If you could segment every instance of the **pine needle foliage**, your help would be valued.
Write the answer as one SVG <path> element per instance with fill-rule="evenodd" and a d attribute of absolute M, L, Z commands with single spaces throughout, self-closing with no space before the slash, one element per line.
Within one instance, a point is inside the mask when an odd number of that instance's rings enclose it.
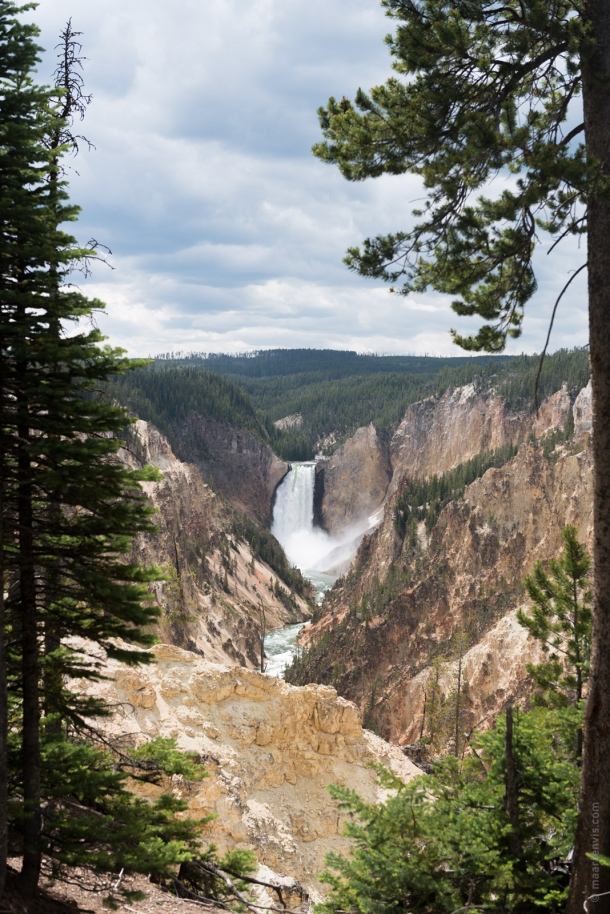
<path fill-rule="evenodd" d="M 95 747 L 88 741 L 49 737 L 43 743 L 43 851 L 56 865 L 83 866 L 102 872 L 118 872 L 123 868 L 128 872 L 151 873 L 156 876 L 169 875 L 177 865 L 198 855 L 203 827 L 214 816 L 207 816 L 200 820 L 186 819 L 177 815 L 186 811 L 188 803 L 172 794 L 170 777 L 177 773 L 193 782 L 208 775 L 194 760 L 176 749 L 175 741 L 159 738 L 134 749 L 118 752 Z M 129 789 L 130 778 L 138 783 L 167 784 L 163 793 L 153 801 L 135 796 Z"/>
<path fill-rule="evenodd" d="M 510 750 L 517 768 L 518 839 L 515 843 L 515 827 L 506 810 L 507 782 L 507 747 L 505 717 L 499 718 L 496 729 L 476 738 L 475 753 L 462 760 L 449 757 L 435 764 L 434 773 L 405 784 L 387 771 L 379 770 L 381 786 L 396 792 L 383 803 L 369 804 L 347 787 L 330 787 L 330 794 L 349 817 L 345 830 L 354 845 L 350 856 L 329 853 L 323 879 L 332 889 L 325 903 L 316 906 L 316 914 L 411 912 L 441 914 L 468 909 L 504 912 L 532 910 L 561 911 L 567 894 L 566 861 L 574 839 L 579 772 L 573 752 L 575 732 L 581 722 L 581 711 L 573 708 L 552 711 L 542 709 L 516 714 Z"/>
<path fill-rule="evenodd" d="M 354 100 L 332 98 L 318 113 L 325 140 L 312 148 L 316 157 L 337 165 L 347 180 L 358 181 L 386 174 L 412 173 L 421 177 L 425 204 L 414 212 L 414 228 L 370 239 L 348 251 L 346 264 L 361 275 L 401 284 L 393 289 L 404 295 L 430 288 L 453 297 L 452 307 L 459 316 L 479 316 L 485 322 L 472 337 L 452 332 L 456 343 L 469 350 L 502 351 L 508 339 L 520 336 L 524 306 L 537 289 L 532 258 L 543 231 L 556 240 L 587 232 L 585 204 L 600 171 L 585 153 L 580 120 L 581 68 L 594 47 L 581 5 L 570 0 L 527 0 L 502 4 L 462 0 L 382 0 L 388 16 L 396 22 L 396 32 L 386 38 L 396 74 L 369 92 L 358 90 Z M 490 181 L 502 172 L 507 179 L 496 192 L 490 190 Z"/>
<path fill-rule="evenodd" d="M 548 659 L 544 663 L 527 665 L 527 671 L 541 691 L 540 699 L 551 705 L 572 705 L 580 703 L 588 679 L 590 662 L 593 595 L 589 580 L 591 560 L 583 544 L 578 541 L 576 528 L 568 524 L 563 531 L 564 551 L 560 558 L 550 561 L 548 574 L 539 561 L 536 565 L 533 574 L 525 578 L 525 587 L 533 605 L 527 610 L 518 610 L 517 619 L 540 644 Z"/>

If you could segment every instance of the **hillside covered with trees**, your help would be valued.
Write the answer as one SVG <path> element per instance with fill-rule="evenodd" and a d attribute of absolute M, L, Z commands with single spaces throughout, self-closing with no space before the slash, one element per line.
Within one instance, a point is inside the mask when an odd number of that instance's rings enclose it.
<path fill-rule="evenodd" d="M 491 390 L 504 398 L 509 410 L 531 412 L 535 407 L 535 385 L 540 363 L 539 355 L 512 357 L 445 358 L 402 356 L 372 356 L 328 350 L 272 350 L 240 356 L 214 355 L 156 359 L 152 365 L 116 378 L 107 388 L 113 397 L 140 417 L 151 421 L 172 440 L 172 425 L 193 412 L 248 430 L 286 460 L 307 460 L 324 447 L 324 439 L 329 439 L 325 449 L 330 451 L 359 428 L 372 422 L 388 435 L 394 431 L 409 405 L 430 396 L 440 396 L 449 388 L 472 383 L 481 391 Z M 565 381 L 573 394 L 583 387 L 589 378 L 589 362 L 587 349 L 563 350 L 545 358 L 538 385 L 539 402 L 559 390 Z M 297 414 L 301 424 L 279 430 L 273 422 Z"/>

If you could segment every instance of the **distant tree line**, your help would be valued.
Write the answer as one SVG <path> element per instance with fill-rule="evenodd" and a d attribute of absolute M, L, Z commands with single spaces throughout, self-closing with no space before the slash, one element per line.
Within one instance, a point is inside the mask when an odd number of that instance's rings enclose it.
<path fill-rule="evenodd" d="M 495 357 L 447 359 L 418 357 L 377 357 L 330 351 L 297 350 L 293 360 L 288 357 L 289 350 L 276 350 L 250 357 L 209 356 L 205 359 L 167 360 L 118 378 L 107 387 L 109 393 L 139 416 L 152 422 L 172 440 L 175 424 L 183 420 L 191 411 L 248 430 L 285 460 L 305 460 L 313 458 L 319 442 L 332 434 L 335 442 L 331 449 L 351 435 L 357 428 L 373 422 L 382 433 L 389 436 L 399 424 L 408 406 L 427 397 L 439 397 L 449 389 L 472 383 L 480 393 L 492 391 L 504 398 L 508 409 L 517 412 L 533 412 L 535 402 L 535 383 L 539 365 L 539 356 Z M 559 390 L 565 382 L 573 397 L 589 379 L 589 362 L 587 349 L 560 350 L 545 359 L 538 386 L 539 402 Z M 302 416 L 302 425 L 283 430 L 275 428 L 274 422 L 292 413 Z M 210 371 L 211 367 L 223 369 L 224 377 Z M 383 371 L 374 371 L 376 365 L 383 365 Z"/>
<path fill-rule="evenodd" d="M 158 368 L 169 362 L 174 366 L 181 365 L 204 368 L 219 374 L 237 377 L 264 378 L 322 371 L 332 373 L 334 378 L 371 374 L 399 372 L 433 374 L 442 367 L 475 362 L 482 365 L 490 361 L 498 363 L 507 360 L 510 356 L 445 357 L 406 355 L 391 355 L 361 354 L 354 351 L 303 349 L 270 349 L 241 354 L 215 353 L 165 353 L 154 357 Z"/>
<path fill-rule="evenodd" d="M 532 413 L 535 408 L 535 381 L 539 366 L 539 355 L 531 355 L 502 360 L 447 359 L 432 370 L 413 373 L 408 371 L 336 377 L 330 369 L 317 373 L 301 373 L 289 376 L 242 380 L 241 385 L 250 395 L 254 404 L 274 421 L 287 415 L 299 414 L 303 417 L 299 433 L 308 440 L 312 449 L 320 439 L 334 433 L 339 443 L 360 427 L 373 422 L 378 429 L 388 435 L 392 434 L 402 419 L 408 406 L 429 397 L 439 397 L 448 390 L 472 383 L 480 394 L 492 391 L 505 399 L 508 410 Z M 565 382 L 573 398 L 588 382 L 590 375 L 588 349 L 560 350 L 544 360 L 538 387 L 539 402 L 558 391 Z M 429 359 L 429 364 L 442 361 Z"/>

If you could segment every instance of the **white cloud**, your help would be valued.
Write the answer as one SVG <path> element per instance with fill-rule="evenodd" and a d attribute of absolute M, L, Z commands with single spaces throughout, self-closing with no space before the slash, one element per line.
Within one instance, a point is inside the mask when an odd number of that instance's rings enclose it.
<path fill-rule="evenodd" d="M 83 208 L 79 237 L 95 237 L 112 248 L 114 272 L 100 268 L 83 287 L 107 301 L 109 312 L 98 321 L 111 340 L 137 355 L 177 349 L 228 350 L 302 345 L 377 351 L 455 353 L 447 330 L 456 325 L 462 333 L 476 326 L 456 317 L 442 296 L 391 297 L 386 287 L 354 277 L 341 263 L 346 249 L 368 236 L 404 228 L 421 190 L 417 179 L 405 175 L 352 185 L 310 155 L 310 145 L 320 138 L 315 109 L 332 94 L 339 97 L 380 82 L 391 73 L 383 36 L 392 27 L 375 0 L 188 0 L 108 0 L 103 6 L 72 0 L 42 0 L 35 15 L 42 28 L 42 45 L 52 49 L 59 30 L 70 15 L 83 36 L 86 84 L 94 97 L 82 129 L 97 147 L 78 156 L 71 195 Z M 550 266 L 540 257 L 540 292 L 527 315 L 524 336 L 511 346 L 511 352 L 541 348 L 554 298 L 579 259 L 574 249 Z M 584 283 L 579 281 L 559 312 L 551 348 L 587 341 Z M 42 62 L 40 75 L 48 81 L 53 68 L 52 50 Z"/>

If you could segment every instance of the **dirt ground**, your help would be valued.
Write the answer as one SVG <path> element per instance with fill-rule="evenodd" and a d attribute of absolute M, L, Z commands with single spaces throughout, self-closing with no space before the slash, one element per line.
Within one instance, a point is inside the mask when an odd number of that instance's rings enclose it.
<path fill-rule="evenodd" d="M 52 882 L 46 878 L 41 878 L 39 896 L 32 900 L 25 900 L 17 889 L 17 870 L 9 869 L 6 891 L 0 900 L 0 914 L 110 914 L 111 909 L 103 903 L 110 893 L 116 877 L 100 879 L 97 885 L 93 886 L 90 874 L 71 872 L 68 877 L 70 882 Z M 117 912 L 133 914 L 192 914 L 204 910 L 209 914 L 224 914 L 221 909 L 174 897 L 148 881 L 145 876 L 131 876 L 121 880 L 121 888 L 142 892 L 146 897 L 140 901 L 121 899 L 118 893 L 113 894 L 118 904 Z"/>

